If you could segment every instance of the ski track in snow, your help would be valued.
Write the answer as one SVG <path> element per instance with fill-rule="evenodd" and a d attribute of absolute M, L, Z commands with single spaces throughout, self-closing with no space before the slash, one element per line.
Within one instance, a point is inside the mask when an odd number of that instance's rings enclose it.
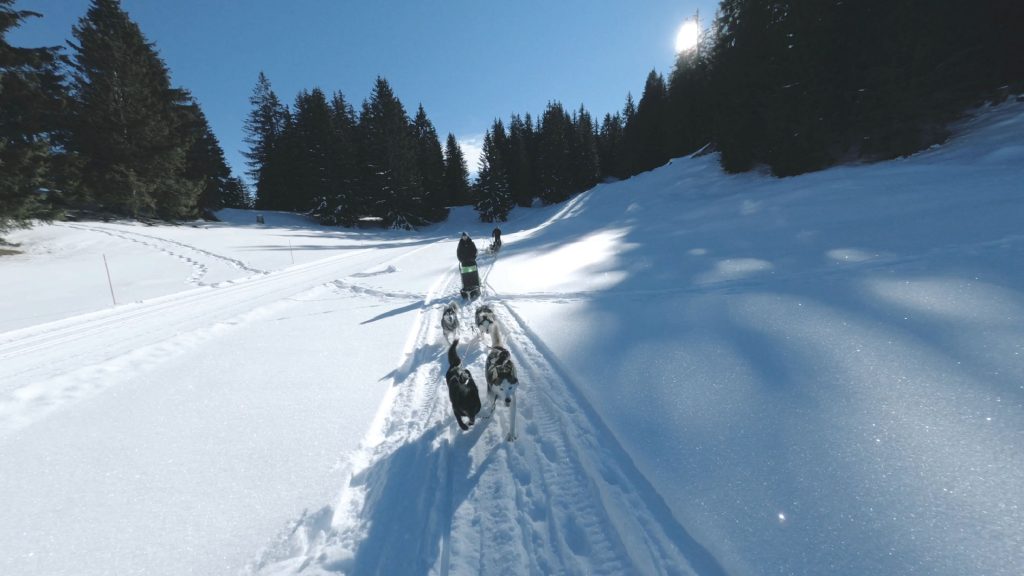
<path fill-rule="evenodd" d="M 458 277 L 453 271 L 445 274 L 424 298 L 400 366 L 390 375 L 393 385 L 369 434 L 351 461 L 351 479 L 335 504 L 312 514 L 304 513 L 247 568 L 251 574 L 615 574 L 724 574 L 715 559 L 686 533 L 579 391 L 576 384 L 545 345 L 503 301 L 486 292 L 478 302 L 460 307 L 459 353 L 480 388 L 484 406 L 474 426 L 464 433 L 455 426 L 444 380 L 448 347 L 439 325 L 444 302 L 457 297 Z M 474 324 L 474 309 L 484 303 L 494 309 L 519 372 L 517 440 L 508 443 L 509 411 L 501 405 L 489 419 L 484 368 L 490 338 L 480 336 Z"/>
<path fill-rule="evenodd" d="M 193 268 L 193 273 L 186 282 L 192 285 L 197 286 L 217 285 L 201 282 L 209 270 L 211 261 L 223 262 L 235 268 L 254 274 L 266 275 L 268 271 L 250 267 L 242 261 L 221 255 L 177 241 L 128 230 L 104 228 L 79 224 L 57 223 L 58 226 L 106 234 L 113 237 L 135 242 L 182 260 Z"/>
<path fill-rule="evenodd" d="M 85 398 L 122 383 L 129 376 L 146 367 L 193 348 L 235 326 L 242 324 L 305 291 L 334 282 L 344 286 L 354 286 L 339 280 L 357 271 L 373 270 L 427 248 L 429 245 L 402 250 L 397 255 L 372 249 L 358 250 L 275 271 L 199 288 L 0 334 L 0 437 L 29 425 L 64 405 Z M 353 291 L 391 297 L 420 298 L 416 295 L 383 292 L 352 287 Z M 198 252 L 233 261 L 181 243 L 166 241 Z M 167 251 L 157 242 L 142 242 L 158 250 Z"/>

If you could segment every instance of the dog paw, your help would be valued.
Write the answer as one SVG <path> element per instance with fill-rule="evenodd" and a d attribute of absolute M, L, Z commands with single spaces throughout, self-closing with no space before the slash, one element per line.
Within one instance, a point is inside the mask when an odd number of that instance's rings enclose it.
<path fill-rule="evenodd" d="M 511 442 L 516 440 L 517 439 L 517 435 L 511 432 L 509 432 L 506 437 L 506 441 Z"/>
<path fill-rule="evenodd" d="M 469 428 L 470 427 L 466 424 L 460 421 L 459 420 L 458 424 L 460 428 L 464 431 L 468 430 Z"/>

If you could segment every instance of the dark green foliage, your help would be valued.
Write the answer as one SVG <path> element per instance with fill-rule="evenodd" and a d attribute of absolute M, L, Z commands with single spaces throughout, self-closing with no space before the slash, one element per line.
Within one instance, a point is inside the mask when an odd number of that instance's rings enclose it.
<path fill-rule="evenodd" d="M 486 221 L 503 220 L 514 206 L 530 206 L 536 197 L 547 203 L 560 202 L 606 178 L 625 178 L 704 148 L 718 151 L 726 171 L 744 171 L 763 163 L 779 177 L 814 170 L 848 159 L 879 159 L 912 152 L 944 138 L 947 122 L 983 99 L 1024 89 L 1024 3 L 1007 0 L 983 0 L 966 8 L 947 0 L 822 0 L 722 0 L 713 25 L 694 50 L 679 55 L 668 80 L 652 69 L 638 104 L 628 94 L 623 111 L 605 115 L 598 126 L 583 106 L 570 116 L 559 102 L 550 103 L 535 128 L 530 116 L 513 114 L 507 128 L 498 120 L 487 134 L 478 182 L 470 188 L 463 153 L 450 133 L 442 155 L 435 129 L 421 106 L 412 122 L 384 79 L 380 78 L 358 117 L 338 94 L 326 122 L 322 95 L 303 92 L 296 100 L 294 113 L 279 103 L 261 74 L 247 127 L 250 137 L 250 173 L 257 184 L 257 206 L 312 211 L 325 223 L 350 224 L 363 215 L 382 217 L 390 226 L 407 227 L 443 219 L 445 206 L 474 204 Z"/>
<path fill-rule="evenodd" d="M 608 173 L 619 179 L 626 178 L 634 174 L 632 170 L 632 160 L 636 155 L 635 150 L 639 148 L 639 132 L 635 130 L 629 130 L 629 125 L 635 125 L 636 117 L 636 106 L 631 93 L 627 93 L 626 101 L 623 107 L 621 126 L 622 133 L 619 146 L 616 155 L 612 157 L 613 163 L 608 169 Z"/>
<path fill-rule="evenodd" d="M 582 191 L 593 187 L 599 181 L 600 173 L 596 130 L 590 115 L 582 105 L 573 119 L 572 130 L 572 139 L 570 143 L 570 161 L 573 167 L 573 173 L 571 189 L 575 191 Z"/>
<path fill-rule="evenodd" d="M 624 128 L 622 117 L 619 113 L 612 114 L 610 113 L 605 115 L 600 127 L 597 138 L 598 161 L 601 180 L 610 178 L 619 179 L 625 177 L 625 173 L 620 168 L 622 163 L 620 159 L 622 155 Z"/>
<path fill-rule="evenodd" d="M 286 187 L 284 170 L 276 164 L 280 156 L 277 152 L 282 143 L 288 112 L 272 89 L 269 81 L 263 72 L 260 72 L 254 92 L 250 97 L 250 103 L 253 107 L 245 124 L 246 142 L 251 147 L 245 154 L 249 168 L 249 176 L 255 184 L 255 208 L 271 210 L 285 209 L 286 203 L 285 195 Z"/>
<path fill-rule="evenodd" d="M 287 161 L 288 184 L 286 209 L 303 212 L 307 212 L 321 205 L 324 199 L 332 195 L 331 166 L 334 159 L 332 152 L 333 133 L 332 126 L 332 113 L 324 94 L 318 87 L 310 91 L 303 91 L 296 97 L 291 125 L 287 125 L 286 136 L 283 141 L 288 150 Z"/>
<path fill-rule="evenodd" d="M 359 196 L 359 170 L 357 122 L 354 111 L 340 92 L 336 92 L 332 98 L 329 124 L 331 133 L 330 138 L 328 167 L 328 191 L 325 196 L 318 198 L 313 213 L 322 224 L 352 226 L 361 211 L 356 207 Z"/>
<path fill-rule="evenodd" d="M 700 59 L 672 80 L 697 89 L 695 95 L 709 94 L 713 115 L 712 136 L 720 151 L 723 165 L 729 171 L 747 170 L 757 163 L 765 163 L 779 176 L 819 169 L 846 158 L 883 159 L 914 152 L 946 138 L 946 125 L 970 107 L 996 95 L 1002 86 L 1024 88 L 1024 68 L 1021 64 L 1024 11 L 1020 2 L 988 0 L 967 6 L 947 0 L 865 0 L 857 2 L 813 2 L 790 0 L 724 0 L 721 4 L 708 60 Z"/>
<path fill-rule="evenodd" d="M 507 217 L 513 206 L 513 202 L 505 160 L 507 145 L 507 138 L 503 125 L 499 119 L 485 135 L 479 167 L 478 178 L 475 186 L 477 199 L 475 207 L 482 221 L 487 222 L 506 221 Z"/>
<path fill-rule="evenodd" d="M 525 120 L 518 115 L 513 115 L 509 128 L 508 147 L 506 157 L 506 169 L 508 174 L 509 186 L 513 201 L 517 206 L 527 207 L 532 204 L 534 193 L 533 165 L 535 156 L 533 149 L 534 136 L 529 114 Z"/>
<path fill-rule="evenodd" d="M 417 167 L 421 178 L 422 200 L 422 217 L 428 221 L 436 222 L 446 219 L 448 212 L 447 207 L 452 204 L 445 184 L 445 168 L 444 157 L 436 130 L 428 118 L 421 104 L 413 121 L 413 127 L 416 150 Z"/>
<path fill-rule="evenodd" d="M 468 170 L 464 156 L 454 134 L 448 133 L 444 155 L 444 187 L 452 206 L 461 206 L 473 204 L 468 177 Z"/>
<path fill-rule="evenodd" d="M 383 218 L 387 227 L 408 229 L 430 221 L 424 215 L 424 195 L 416 157 L 416 143 L 410 122 L 403 106 L 385 79 L 378 77 L 370 99 L 364 103 L 360 123 L 360 128 L 365 155 L 362 178 L 364 185 L 365 196 L 369 201 L 369 215 Z"/>
<path fill-rule="evenodd" d="M 705 43 L 696 49 L 684 52 L 679 54 L 668 82 L 668 116 L 666 120 L 669 126 L 668 143 L 668 157 L 676 157 L 691 154 L 712 141 L 712 116 L 710 112 L 713 108 L 714 99 L 710 85 L 710 43 L 706 41 L 710 36 L 705 36 Z"/>
<path fill-rule="evenodd" d="M 237 179 L 233 179 L 225 160 L 223 150 L 211 129 L 205 116 L 197 104 L 191 103 L 182 110 L 193 136 L 193 142 L 186 156 L 186 177 L 191 180 L 198 180 L 204 182 L 199 198 L 199 208 L 206 210 L 218 210 L 227 206 L 229 199 L 240 194 L 237 188 Z M 237 204 L 239 200 L 235 199 L 230 200 Z"/>
<path fill-rule="evenodd" d="M 0 0 L 0 233 L 11 227 L 28 225 L 33 218 L 48 218 L 52 213 L 41 190 L 54 188 L 54 147 L 58 140 L 62 125 L 65 101 L 62 75 L 58 67 L 58 51 L 54 48 L 15 48 L 6 42 L 6 33 L 27 18 L 40 15 L 30 12 L 12 10 L 13 0 Z"/>
<path fill-rule="evenodd" d="M 537 132 L 537 169 L 539 187 L 538 195 L 544 202 L 549 204 L 563 201 L 576 191 L 573 187 L 575 172 L 572 162 L 571 148 L 574 137 L 572 120 L 559 102 L 553 102 L 548 105 L 541 119 Z"/>
<path fill-rule="evenodd" d="M 253 208 L 253 200 L 247 186 L 244 181 L 237 177 L 231 176 L 227 181 L 224 186 L 221 197 L 221 208 L 231 208 L 246 209 Z"/>
<path fill-rule="evenodd" d="M 134 216 L 148 215 L 171 219 L 195 216 L 203 183 L 201 179 L 190 179 L 186 171 L 186 157 L 195 135 L 190 128 L 189 101 L 186 92 L 170 87 L 167 68 L 152 46 L 115 0 L 93 0 L 88 12 L 73 29 L 72 95 L 73 101 L 69 148 L 82 158 L 80 192 L 107 210 Z"/>
<path fill-rule="evenodd" d="M 669 158 L 669 144 L 670 138 L 668 121 L 668 90 L 664 78 L 653 69 L 648 75 L 642 97 L 637 107 L 635 116 L 626 123 L 626 137 L 628 145 L 627 158 L 630 173 L 634 174 L 652 169 L 665 163 Z"/>
<path fill-rule="evenodd" d="M 421 105 L 414 120 L 409 119 L 403 106 L 385 79 L 378 77 L 372 96 L 364 102 L 359 117 L 341 93 L 335 93 L 329 104 L 322 90 L 302 91 L 297 95 L 293 110 L 281 104 L 265 75 L 261 73 L 250 101 L 253 107 L 246 124 L 249 172 L 256 184 L 256 208 L 308 212 L 324 224 L 352 226 L 365 217 L 382 218 L 388 227 L 410 228 L 447 218 L 447 207 L 452 194 L 466 196 L 465 192 L 450 187 L 446 177 L 446 164 L 436 132 Z"/>

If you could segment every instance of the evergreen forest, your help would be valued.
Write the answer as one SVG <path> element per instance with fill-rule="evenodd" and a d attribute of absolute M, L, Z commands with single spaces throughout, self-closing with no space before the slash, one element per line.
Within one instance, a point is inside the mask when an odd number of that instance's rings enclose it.
<path fill-rule="evenodd" d="M 256 80 L 245 125 L 248 184 L 230 172 L 223 152 L 200 107 L 186 88 L 171 85 L 168 70 L 155 47 L 115 0 L 94 0 L 73 29 L 67 47 L 20 48 L 6 42 L 8 32 L 40 14 L 16 9 L 14 0 L 0 0 L 0 230 L 73 214 L 173 221 L 206 216 L 226 206 L 308 213 L 327 225 L 354 226 L 369 222 L 406 230 L 446 219 L 449 207 L 473 205 L 483 222 L 502 222 L 516 206 L 558 203 L 602 181 L 627 178 L 683 155 L 716 151 L 726 172 L 742 172 L 762 167 L 781 178 L 844 163 L 877 161 L 907 155 L 944 141 L 950 124 L 973 107 L 1024 93 L 1024 4 L 1018 0 L 982 0 L 966 5 L 948 0 L 723 0 L 696 48 L 679 54 L 668 76 L 650 70 L 638 101 L 628 93 L 621 110 L 595 119 L 584 106 L 568 108 L 552 100 L 544 110 L 496 118 L 487 130 L 473 183 L 456 137 L 449 133 L 443 145 L 423 106 L 408 110 L 383 76 L 376 79 L 369 97 L 357 106 L 339 92 L 328 95 L 316 87 L 299 92 L 289 104 L 279 98 L 262 72 Z"/>

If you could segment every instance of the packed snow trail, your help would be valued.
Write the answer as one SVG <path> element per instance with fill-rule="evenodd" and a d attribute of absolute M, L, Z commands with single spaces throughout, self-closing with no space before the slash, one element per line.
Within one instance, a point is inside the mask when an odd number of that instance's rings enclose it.
<path fill-rule="evenodd" d="M 459 354 L 485 397 L 484 367 L 489 339 L 479 335 L 473 321 L 474 308 L 486 302 L 496 313 L 520 376 L 518 441 L 506 442 L 510 412 L 500 404 L 492 418 L 487 400 L 475 424 L 467 433 L 456 429 L 444 380 L 447 344 L 440 329 L 440 314 L 449 294 L 458 293 L 458 275 L 451 270 L 427 294 L 402 364 L 393 374 L 393 397 L 386 402 L 360 453 L 354 456 L 354 471 L 336 506 L 303 517 L 251 567 L 258 574 L 555 574 L 724 574 L 715 559 L 686 533 L 640 473 L 546 347 L 510 309 L 493 299 L 461 304 Z M 323 520 L 333 515 L 330 527 Z"/>
<path fill-rule="evenodd" d="M 112 373 L 122 371 L 125 367 L 152 364 L 180 351 L 191 348 L 216 335 L 221 327 L 238 322 L 241 317 L 269 304 L 294 296 L 313 287 L 341 279 L 355 272 L 391 263 L 426 248 L 430 244 L 416 248 L 360 249 L 270 273 L 260 274 L 240 280 L 200 288 L 0 334 L 0 437 L 29 424 L 60 406 L 95 394 L 113 384 Z"/>

